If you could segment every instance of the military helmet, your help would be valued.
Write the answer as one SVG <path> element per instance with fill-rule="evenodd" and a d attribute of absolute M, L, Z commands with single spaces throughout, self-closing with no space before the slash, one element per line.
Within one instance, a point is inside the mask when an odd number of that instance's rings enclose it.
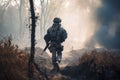
<path fill-rule="evenodd" d="M 61 21 L 61 19 L 57 17 L 55 17 L 53 21 L 55 23 L 60 23 Z"/>

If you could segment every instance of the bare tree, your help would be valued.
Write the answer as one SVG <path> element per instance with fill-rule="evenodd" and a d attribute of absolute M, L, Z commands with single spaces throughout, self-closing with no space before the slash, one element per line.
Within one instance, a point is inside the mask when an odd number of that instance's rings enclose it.
<path fill-rule="evenodd" d="M 33 64 L 42 76 L 43 78 L 48 80 L 48 78 L 46 74 L 47 73 L 42 72 L 38 65 L 34 62 L 35 48 L 35 30 L 37 17 L 36 17 L 34 8 L 34 4 L 33 0 L 29 0 L 30 5 L 31 19 L 32 23 L 31 21 L 31 28 L 32 26 L 31 31 L 31 48 L 29 60 L 29 74 L 30 80 L 32 80 L 30 79 L 34 80 L 34 75 L 33 74 L 34 72 L 32 68 L 33 68 Z"/>
<path fill-rule="evenodd" d="M 61 8 L 61 6 L 62 6 L 64 1 L 62 0 L 56 0 L 58 1 L 54 0 L 40 0 L 40 26 L 41 38 L 43 34 L 44 35 L 47 28 L 48 28 L 48 24 L 49 26 L 51 22 L 50 22 L 56 15 L 57 17 L 57 15 L 59 12 Z"/>
<path fill-rule="evenodd" d="M 50 20 L 53 19 L 54 15 L 55 17 L 59 11 L 60 8 L 63 2 L 63 0 L 60 0 L 56 2 L 56 0 L 40 0 L 40 29 L 41 27 L 40 32 L 44 34 L 46 30 L 46 29 L 50 23 Z M 31 23 L 29 24 L 31 27 L 31 48 L 29 61 L 28 66 L 29 64 L 29 74 L 30 78 L 33 78 L 33 73 L 32 66 L 34 65 L 36 68 L 40 73 L 41 74 L 47 78 L 47 76 L 44 72 L 40 71 L 40 69 L 36 63 L 34 62 L 35 48 L 35 30 L 37 18 L 36 16 L 34 3 L 33 0 L 26 1 L 29 2 L 30 8 L 30 12 L 31 18 L 30 16 Z M 27 7 L 24 7 L 26 6 L 21 3 L 23 3 L 28 4 L 23 0 L 19 0 L 19 3 L 17 0 L 7 0 L 9 1 L 0 0 L 0 3 L 5 3 L 1 6 L 3 6 L 2 8 L 4 9 L 8 7 L 12 1 L 14 1 L 17 5 L 19 12 L 19 17 L 20 21 L 19 19 L 20 23 L 20 28 L 23 26 L 24 27 L 22 24 L 23 17 L 22 14 L 23 16 L 22 9 Z M 42 36 L 41 34 L 40 36 Z"/>
<path fill-rule="evenodd" d="M 35 29 L 36 25 L 35 16 L 34 5 L 33 0 L 29 0 L 30 6 L 31 17 L 32 21 L 31 26 L 32 26 L 31 35 L 31 48 L 29 62 L 29 77 L 32 78 L 33 78 L 33 74 L 32 65 L 34 63 L 34 59 L 35 49 Z"/>

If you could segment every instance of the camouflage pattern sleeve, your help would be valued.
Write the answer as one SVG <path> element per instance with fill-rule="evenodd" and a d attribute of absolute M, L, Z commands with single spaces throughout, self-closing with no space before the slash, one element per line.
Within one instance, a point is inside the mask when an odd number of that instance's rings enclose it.
<path fill-rule="evenodd" d="M 67 37 L 67 33 L 65 29 L 61 28 L 63 29 L 62 32 L 62 38 L 61 42 L 64 42 Z"/>

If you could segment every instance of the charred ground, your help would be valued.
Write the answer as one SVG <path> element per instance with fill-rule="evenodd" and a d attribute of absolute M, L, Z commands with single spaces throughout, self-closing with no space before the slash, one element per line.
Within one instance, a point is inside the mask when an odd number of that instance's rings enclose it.
<path fill-rule="evenodd" d="M 54 74 L 50 73 L 50 67 L 52 67 L 50 59 L 46 52 L 43 56 L 38 56 L 38 54 L 35 55 L 36 62 L 43 71 L 46 72 L 47 76 L 48 76 L 49 80 L 120 80 L 119 73 L 120 75 L 120 50 L 102 49 L 95 49 L 91 50 L 74 50 L 70 52 L 71 58 L 71 59 L 66 61 L 71 62 L 70 60 L 72 60 L 72 63 L 69 64 L 65 67 L 63 67 L 61 68 L 59 73 Z M 19 49 L 18 46 L 11 43 L 11 38 L 0 41 L 0 80 L 28 80 L 28 62 L 29 54 L 25 53 L 25 51 Z M 38 71 L 34 68 L 33 68 L 34 70 L 35 80 L 40 80 L 42 79 L 41 76 Z M 39 52 L 39 48 L 35 50 L 38 52 Z M 83 52 L 82 55 L 80 55 L 82 51 Z M 44 56 L 48 56 L 46 57 L 44 59 Z M 77 59 L 72 59 L 75 57 Z"/>

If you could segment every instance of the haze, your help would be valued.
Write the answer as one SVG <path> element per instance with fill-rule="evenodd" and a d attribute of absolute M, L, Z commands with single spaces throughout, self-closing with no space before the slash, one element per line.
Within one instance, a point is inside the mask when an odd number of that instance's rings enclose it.
<path fill-rule="evenodd" d="M 36 30 L 36 46 L 41 47 L 43 48 L 45 45 L 45 43 L 43 39 L 43 35 L 46 33 L 47 29 L 49 27 L 52 25 L 52 18 L 58 16 L 56 17 L 60 17 L 62 20 L 62 26 L 67 30 L 68 34 L 68 38 L 65 43 L 63 43 L 65 46 L 65 50 L 79 49 L 88 47 L 89 48 L 105 47 L 106 48 L 120 48 L 120 44 L 119 42 L 120 38 L 118 36 L 120 33 L 120 31 L 118 31 L 120 28 L 120 23 L 118 22 L 120 19 L 119 1 L 120 0 L 116 0 L 116 2 L 113 1 L 115 0 L 66 0 L 62 2 L 62 4 L 58 7 L 60 7 L 55 15 L 49 20 L 49 24 L 48 26 L 46 29 L 45 27 L 45 31 L 41 36 L 40 29 L 41 29 L 39 24 L 37 25 Z M 7 36 L 11 34 L 13 38 L 13 42 L 16 44 L 17 44 L 22 48 L 31 46 L 30 45 L 30 31 L 28 26 L 25 25 L 28 24 L 29 20 L 28 18 L 29 14 L 29 9 L 27 8 L 25 8 L 26 1 L 22 0 L 22 4 L 23 3 L 21 8 L 21 12 L 20 14 L 19 10 L 15 4 L 16 3 L 12 3 L 5 8 L 4 9 L 2 4 L 1 2 L 0 11 L 0 39 L 1 39 L 5 36 Z M 39 12 L 39 2 L 38 0 L 34 0 L 36 1 L 35 4 L 38 8 L 36 8 L 36 12 Z M 56 3 L 59 3 L 60 0 L 56 0 Z"/>

